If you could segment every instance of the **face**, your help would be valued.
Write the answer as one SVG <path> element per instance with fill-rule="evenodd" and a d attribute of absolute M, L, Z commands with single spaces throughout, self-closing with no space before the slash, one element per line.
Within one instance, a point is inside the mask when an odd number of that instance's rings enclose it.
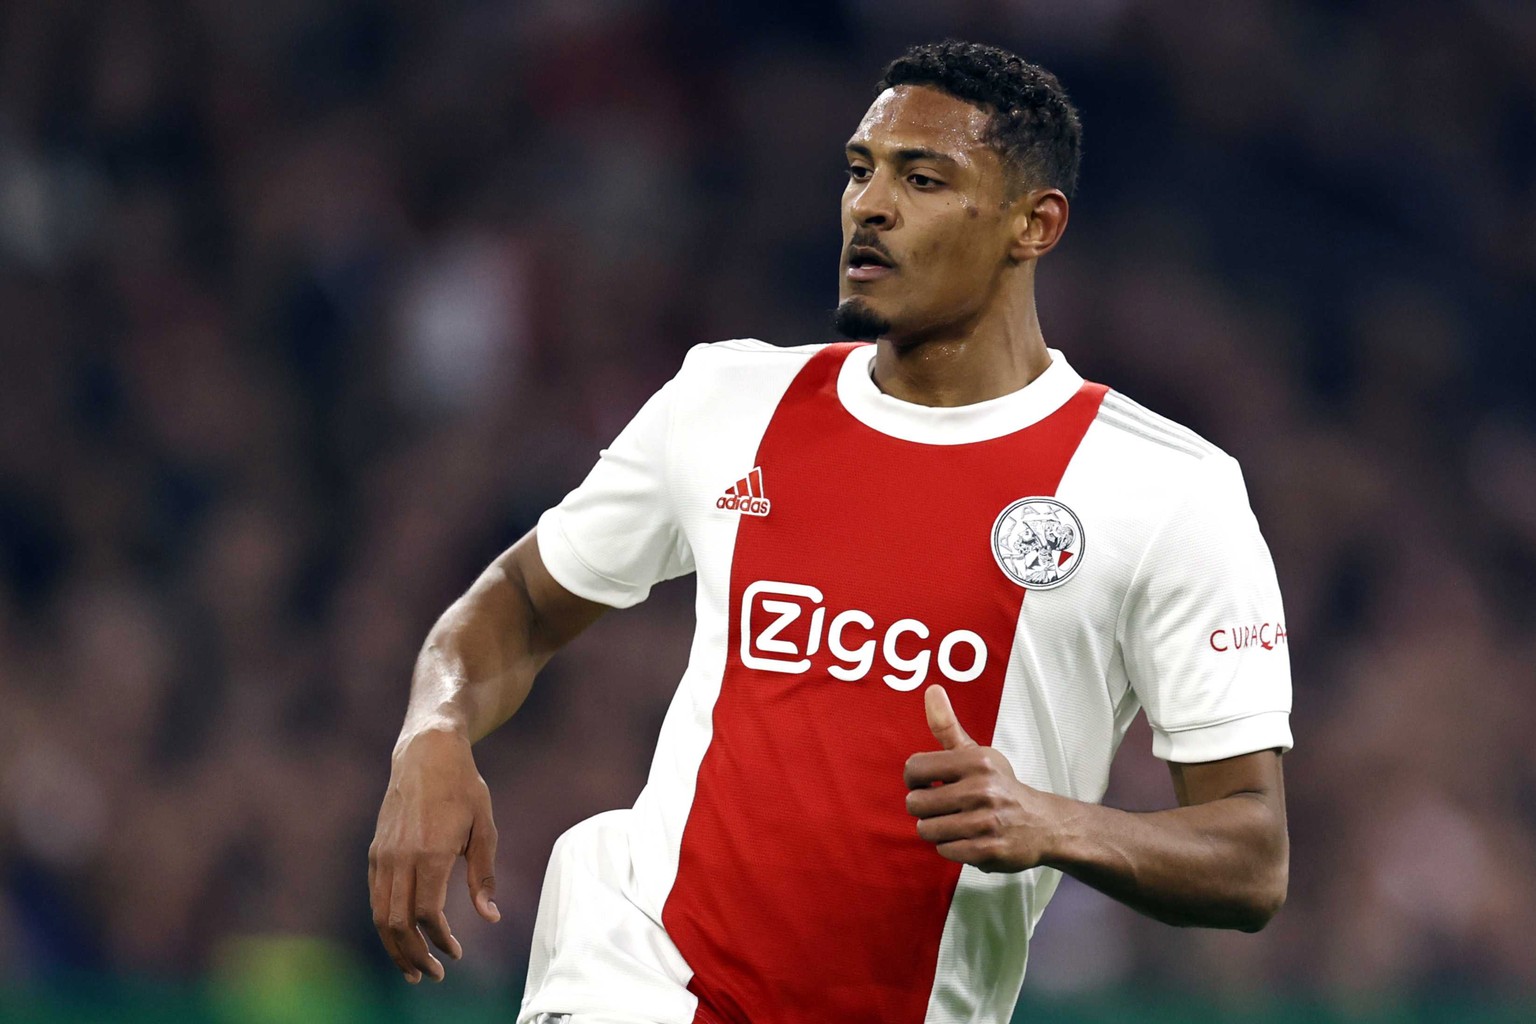
<path fill-rule="evenodd" d="M 916 341 L 974 321 L 1001 290 L 1005 270 L 1016 261 L 1011 253 L 1017 225 L 1006 167 L 997 151 L 985 141 L 989 115 L 975 106 L 926 86 L 898 86 L 879 95 L 847 144 L 848 183 L 842 198 L 842 238 L 839 321 L 883 327 L 861 333 L 882 335 L 898 343 Z"/>

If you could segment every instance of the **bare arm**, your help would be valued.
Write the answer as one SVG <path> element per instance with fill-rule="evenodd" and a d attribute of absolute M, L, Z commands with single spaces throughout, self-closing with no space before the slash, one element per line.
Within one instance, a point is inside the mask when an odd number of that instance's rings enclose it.
<path fill-rule="evenodd" d="M 510 718 L 525 700 L 536 674 L 554 654 L 609 609 L 568 592 L 550 575 L 538 551 L 536 531 L 531 531 L 489 565 L 466 593 L 445 611 L 428 635 L 417 662 L 405 721 L 396 751 L 424 733 L 434 731 L 452 732 L 475 743 Z"/>
<path fill-rule="evenodd" d="M 1078 802 L 1060 823 L 1055 852 L 1047 862 L 1118 900 L 1164 923 L 1258 931 L 1276 914 L 1285 900 L 1288 877 L 1288 854 L 1281 761 L 1278 751 L 1268 750 L 1203 764 L 1170 764 L 1180 807 L 1151 813 L 1133 813 Z"/>
<path fill-rule="evenodd" d="M 1005 757 L 993 748 L 979 746 L 963 732 L 941 687 L 931 687 L 927 695 L 929 724 L 944 750 L 914 755 L 906 764 L 907 810 L 918 819 L 917 832 L 947 858 L 989 871 L 1018 871 L 1042 865 L 1056 867 L 1141 912 L 1167 923 L 1258 931 L 1284 903 L 1288 874 L 1288 850 L 1280 756 L 1276 751 L 1263 751 L 1205 764 L 1170 765 L 1180 808 L 1150 813 L 1125 812 L 1042 792 L 1018 781 Z"/>
<path fill-rule="evenodd" d="M 466 857 L 472 902 L 483 918 L 494 922 L 500 915 L 493 901 L 496 835 L 488 789 L 476 770 L 470 747 L 509 718 L 525 700 L 535 676 L 553 654 L 606 611 L 606 606 L 579 598 L 553 580 L 539 554 L 535 532 L 530 532 L 494 561 L 435 624 L 418 656 L 405 721 L 393 753 L 391 774 L 369 854 L 369 883 L 374 922 L 383 944 L 408 981 L 419 982 L 423 974 L 442 981 L 443 967 L 427 948 L 426 938 L 455 960 L 463 953 L 444 916 L 448 878 L 457 856 Z"/>

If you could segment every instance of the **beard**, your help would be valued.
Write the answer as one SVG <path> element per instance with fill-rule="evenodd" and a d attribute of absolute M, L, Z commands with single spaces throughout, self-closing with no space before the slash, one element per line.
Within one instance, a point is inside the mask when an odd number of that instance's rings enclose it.
<path fill-rule="evenodd" d="M 876 313 L 859 297 L 853 297 L 839 304 L 832 314 L 832 326 L 840 335 L 853 340 L 876 340 L 891 330 L 890 321 Z"/>

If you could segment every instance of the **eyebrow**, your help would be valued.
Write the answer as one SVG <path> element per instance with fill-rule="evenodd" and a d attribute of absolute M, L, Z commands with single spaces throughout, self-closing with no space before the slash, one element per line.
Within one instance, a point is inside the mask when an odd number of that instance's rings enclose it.
<path fill-rule="evenodd" d="M 903 163 L 910 163 L 920 161 L 942 162 L 953 165 L 958 162 L 954 157 L 938 151 L 924 147 L 898 149 L 895 153 L 898 160 Z M 845 151 L 854 154 L 873 160 L 873 153 L 868 147 L 860 143 L 850 143 L 845 147 Z"/>

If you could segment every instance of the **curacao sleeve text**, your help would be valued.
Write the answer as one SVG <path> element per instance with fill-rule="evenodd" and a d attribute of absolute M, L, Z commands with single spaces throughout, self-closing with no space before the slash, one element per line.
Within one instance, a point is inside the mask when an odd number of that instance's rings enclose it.
<path fill-rule="evenodd" d="M 1132 579 L 1117 630 L 1128 676 L 1154 732 L 1153 753 L 1166 760 L 1189 763 L 1212 761 L 1265 749 L 1292 747 L 1289 643 L 1274 565 L 1249 504 L 1240 469 L 1231 457 L 1219 453 L 1195 463 L 1187 486 L 1154 533 Z"/>

